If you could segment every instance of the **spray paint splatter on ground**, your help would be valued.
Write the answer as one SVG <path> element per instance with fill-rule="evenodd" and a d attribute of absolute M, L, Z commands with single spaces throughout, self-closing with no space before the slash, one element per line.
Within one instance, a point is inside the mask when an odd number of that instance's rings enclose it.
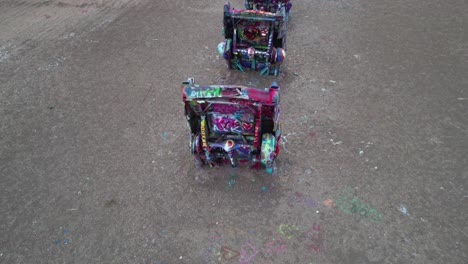
<path fill-rule="evenodd" d="M 226 190 L 233 190 L 233 188 L 236 182 L 236 178 L 237 178 L 235 174 L 231 173 L 230 177 L 226 180 Z"/>
<path fill-rule="evenodd" d="M 333 205 L 333 200 L 329 199 L 327 199 L 324 201 L 324 205 L 328 207 L 332 207 Z"/>
<path fill-rule="evenodd" d="M 399 210 L 402 214 L 407 215 L 408 214 L 407 209 L 405 206 L 401 205 L 400 204 Z"/>

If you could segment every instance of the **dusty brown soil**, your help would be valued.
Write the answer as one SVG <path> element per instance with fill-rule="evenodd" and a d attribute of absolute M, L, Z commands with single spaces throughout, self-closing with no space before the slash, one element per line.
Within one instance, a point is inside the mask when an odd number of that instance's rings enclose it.
<path fill-rule="evenodd" d="M 408 1 L 326 0 L 294 1 L 288 32 L 288 51 L 283 73 L 278 77 L 260 77 L 257 73 L 228 71 L 216 52 L 216 44 L 221 41 L 222 1 L 208 0 L 117 1 L 105 0 L 20 1 L 4 0 L 0 2 L 0 191 L 0 263 L 425 263 L 465 263 L 468 256 L 467 195 L 468 174 L 467 63 L 468 59 L 466 1 Z M 188 77 L 194 77 L 200 84 L 229 83 L 266 87 L 275 79 L 281 86 L 283 139 L 277 172 L 273 175 L 241 168 L 196 169 L 187 150 L 188 138 L 178 85 Z M 233 1 L 236 7 L 242 7 L 242 1 Z"/>

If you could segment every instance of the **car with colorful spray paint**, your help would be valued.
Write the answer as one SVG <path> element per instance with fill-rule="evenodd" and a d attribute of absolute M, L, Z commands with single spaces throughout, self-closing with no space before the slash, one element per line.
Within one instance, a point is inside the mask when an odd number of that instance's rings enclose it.
<path fill-rule="evenodd" d="M 228 68 L 242 71 L 249 69 L 259 71 L 261 75 L 278 75 L 280 71 L 280 67 L 284 60 L 286 55 L 286 6 L 279 7 L 275 12 L 269 12 L 261 10 L 234 10 L 228 2 L 224 7 L 223 28 L 223 32 L 225 40 L 218 45 L 218 52 L 226 61 Z"/>
<path fill-rule="evenodd" d="M 205 165 L 214 166 L 229 162 L 234 168 L 240 164 L 247 164 L 252 168 L 264 167 L 269 174 L 273 171 L 274 161 L 279 152 L 279 141 L 281 137 L 279 118 L 280 109 L 279 100 L 280 89 L 276 82 L 272 83 L 271 87 L 263 89 L 236 85 L 218 85 L 200 86 L 196 84 L 193 79 L 189 79 L 182 83 L 181 90 L 188 127 L 190 131 L 190 151 L 194 158 L 195 163 L 200 166 Z"/>
<path fill-rule="evenodd" d="M 283 8 L 285 8 L 286 20 L 287 21 L 289 16 L 289 12 L 292 6 L 292 3 L 288 0 L 244 0 L 244 5 L 246 9 L 251 10 L 258 10 L 270 12 L 275 13 Z"/>

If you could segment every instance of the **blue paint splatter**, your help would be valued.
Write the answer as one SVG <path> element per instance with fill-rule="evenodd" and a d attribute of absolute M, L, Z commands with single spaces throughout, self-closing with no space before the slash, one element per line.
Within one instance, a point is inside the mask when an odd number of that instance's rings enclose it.
<path fill-rule="evenodd" d="M 267 191 L 267 187 L 266 186 L 262 186 L 261 189 L 262 192 L 266 192 Z"/>
<path fill-rule="evenodd" d="M 66 228 L 64 228 L 63 231 L 63 233 L 68 233 L 68 229 Z"/>
<path fill-rule="evenodd" d="M 55 240 L 55 243 L 58 247 L 60 245 L 61 241 L 59 240 Z"/>
<path fill-rule="evenodd" d="M 402 205 L 399 207 L 399 211 L 405 215 L 407 215 L 408 214 L 407 209 L 407 208 Z"/>
<path fill-rule="evenodd" d="M 164 131 L 162 134 L 162 137 L 165 139 L 167 136 L 167 132 Z"/>
<path fill-rule="evenodd" d="M 65 245 L 70 243 L 70 240 L 68 239 L 64 239 L 63 243 L 65 244 Z"/>

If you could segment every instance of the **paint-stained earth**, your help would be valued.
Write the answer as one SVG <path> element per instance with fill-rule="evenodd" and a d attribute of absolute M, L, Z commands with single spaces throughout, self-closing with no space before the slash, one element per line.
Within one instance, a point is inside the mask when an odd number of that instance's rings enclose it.
<path fill-rule="evenodd" d="M 221 40 L 222 1 L 212 0 L 88 0 L 2 0 L 0 4 L 0 256 L 0 263 L 322 263 L 465 263 L 468 258 L 468 137 L 468 81 L 467 2 L 462 0 L 444 1 L 426 0 L 367 1 L 318 0 L 294 1 L 288 26 L 287 58 L 280 77 L 260 77 L 258 73 L 229 71 L 215 49 Z M 266 88 L 275 79 L 281 87 L 282 142 L 276 170 L 272 175 L 243 168 L 196 168 L 188 151 L 188 135 L 180 95 L 180 82 L 192 76 L 201 84 L 238 84 Z M 243 1 L 235 0 L 232 5 L 241 9 Z"/>

